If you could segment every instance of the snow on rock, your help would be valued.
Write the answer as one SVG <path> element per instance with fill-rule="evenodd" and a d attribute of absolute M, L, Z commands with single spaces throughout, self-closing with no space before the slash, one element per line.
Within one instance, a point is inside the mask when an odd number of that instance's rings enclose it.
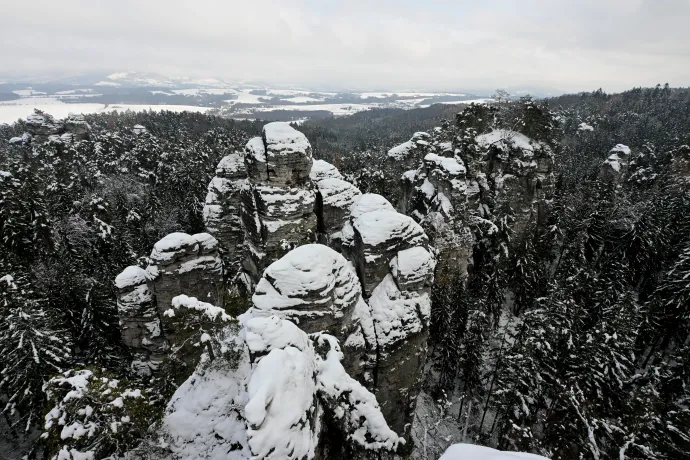
<path fill-rule="evenodd" d="M 137 266 L 129 266 L 115 278 L 115 284 L 117 288 L 117 304 L 120 323 L 120 331 L 123 342 L 130 350 L 134 357 L 132 367 L 137 373 L 148 375 L 155 371 L 162 360 L 168 347 L 167 340 L 160 333 L 161 328 L 157 307 L 154 300 L 153 287 L 149 279 L 149 272 Z"/>
<path fill-rule="evenodd" d="M 432 137 L 429 133 L 423 132 L 416 132 L 410 140 L 389 150 L 386 159 L 385 172 L 387 177 L 396 178 L 400 178 L 404 172 L 417 168 L 420 162 L 426 155 L 434 150 L 432 143 Z M 402 185 L 396 181 L 391 184 L 391 196 L 394 204 L 398 205 L 402 196 Z M 402 210 L 398 206 L 397 210 Z"/>
<path fill-rule="evenodd" d="M 136 285 L 143 283 L 148 279 L 146 270 L 143 269 L 137 266 L 129 266 L 118 275 L 115 279 L 115 284 L 118 289 Z"/>
<path fill-rule="evenodd" d="M 411 217 L 392 211 L 385 210 L 363 213 L 352 221 L 352 227 L 354 231 L 354 242 L 350 253 L 360 275 L 365 295 L 370 295 L 373 290 L 385 276 L 389 269 L 389 264 L 398 251 L 421 245 L 428 245 L 428 239 L 422 228 Z"/>
<path fill-rule="evenodd" d="M 343 179 L 343 177 L 335 166 L 323 160 L 314 160 L 312 166 L 310 173 L 310 179 L 315 182 L 325 179 L 329 178 L 338 179 Z"/>
<path fill-rule="evenodd" d="M 483 148 L 495 147 L 503 151 L 516 150 L 520 150 L 526 152 L 532 152 L 538 148 L 543 148 L 542 144 L 533 140 L 521 133 L 511 130 L 499 129 L 476 137 L 476 141 L 479 146 Z"/>
<path fill-rule="evenodd" d="M 203 211 L 204 221 L 207 231 L 217 239 L 225 265 L 225 270 L 234 274 L 239 270 L 242 257 L 244 234 L 241 216 L 241 201 L 240 192 L 246 184 L 247 172 L 243 155 L 239 153 L 234 153 L 223 157 L 216 168 L 216 175 L 209 184 Z"/>
<path fill-rule="evenodd" d="M 238 333 L 237 326 L 229 326 L 219 335 L 219 352 L 215 360 L 203 359 L 189 378 L 179 386 L 167 406 L 160 433 L 168 453 L 159 458 L 174 458 L 181 459 L 202 458 L 214 460 L 231 459 L 235 460 L 252 458 L 248 444 L 246 422 L 244 418 L 244 407 L 248 400 L 246 389 L 251 373 L 251 364 L 246 346 Z"/>
<path fill-rule="evenodd" d="M 350 209 L 354 201 L 361 193 L 359 189 L 345 180 L 334 178 L 325 178 L 316 182 L 317 190 L 317 201 L 315 210 L 317 214 L 319 231 L 325 235 L 325 241 L 337 248 L 341 243 L 343 225 L 347 222 L 350 214 Z"/>
<path fill-rule="evenodd" d="M 600 174 L 603 179 L 615 182 L 620 182 L 627 171 L 631 153 L 631 149 L 627 146 L 623 144 L 618 144 L 609 151 L 609 156 L 602 164 L 600 170 Z"/>
<path fill-rule="evenodd" d="M 315 381 L 316 364 L 312 348 L 306 352 L 292 346 L 286 346 L 282 348 L 274 348 L 256 364 L 247 387 L 249 400 L 245 406 L 248 440 L 252 453 L 256 458 L 272 458 L 276 459 L 295 458 L 314 458 L 318 440 L 317 433 L 319 431 L 320 415 L 315 399 L 316 385 Z"/>
<path fill-rule="evenodd" d="M 352 329 L 351 319 L 355 306 L 361 297 L 361 289 L 356 275 L 345 258 L 340 254 L 326 246 L 318 244 L 307 244 L 299 247 L 291 251 L 267 268 L 257 286 L 252 299 L 254 307 L 247 314 L 264 316 L 277 314 L 298 324 L 303 331 L 310 332 L 326 331 L 344 339 Z"/>
<path fill-rule="evenodd" d="M 578 131 L 594 131 L 594 127 L 590 125 L 585 122 L 583 122 L 578 125 Z"/>
<path fill-rule="evenodd" d="M 416 132 L 409 141 L 392 148 L 388 152 L 388 157 L 400 161 L 404 161 L 417 150 L 420 149 L 424 150 L 430 144 L 430 135 L 425 132 Z"/>
<path fill-rule="evenodd" d="M 404 439 L 399 437 L 387 424 L 375 396 L 362 385 L 348 374 L 341 363 L 343 355 L 337 342 L 334 337 L 324 334 L 314 336 L 319 349 L 326 349 L 325 357 L 317 360 L 318 369 L 317 380 L 317 385 L 322 397 L 326 399 L 328 405 L 333 412 L 342 432 L 347 434 L 348 440 L 368 450 L 378 450 L 395 451 L 399 445 L 405 443 Z"/>
<path fill-rule="evenodd" d="M 388 274 L 376 288 L 368 302 L 372 310 L 373 317 L 380 354 L 385 358 L 388 351 L 406 339 L 411 335 L 420 333 L 428 326 L 431 304 L 428 294 L 417 295 L 401 292 L 392 275 Z"/>
<path fill-rule="evenodd" d="M 91 128 L 85 120 L 82 114 L 71 113 L 63 120 L 57 120 L 50 114 L 34 109 L 33 113 L 27 116 L 26 120 L 27 134 L 38 143 L 42 143 L 51 140 L 58 142 L 71 142 L 75 140 L 82 140 L 89 137 Z"/>
<path fill-rule="evenodd" d="M 529 460 L 549 460 L 548 458 L 534 454 L 515 452 L 499 451 L 495 449 L 478 445 L 466 444 L 454 444 L 449 447 L 440 458 L 439 460 Z"/>
<path fill-rule="evenodd" d="M 241 323 L 228 326 L 211 339 L 214 349 L 214 360 L 205 354 L 194 373 L 178 388 L 168 405 L 158 436 L 165 451 L 159 458 L 262 459 L 304 459 L 323 458 L 325 448 L 333 454 L 335 449 L 341 449 L 342 458 L 350 458 L 354 453 L 369 452 L 393 451 L 402 441 L 387 425 L 373 394 L 348 375 L 341 364 L 342 354 L 335 338 L 321 333 L 309 336 L 291 322 L 275 317 L 256 317 L 246 316 Z M 345 446 L 328 446 L 330 439 L 321 435 L 326 426 L 326 419 L 336 422 L 327 428 L 332 435 L 336 429 L 347 442 Z"/>
<path fill-rule="evenodd" d="M 428 284 L 433 280 L 434 270 L 436 262 L 434 257 L 426 247 L 419 246 L 404 250 L 398 252 L 396 257 L 390 262 L 391 272 L 396 279 L 398 287 L 403 291 L 420 291 L 426 288 L 431 288 Z"/>
<path fill-rule="evenodd" d="M 222 263 L 218 253 L 218 241 L 211 235 L 207 233 L 201 233 L 193 235 L 178 232 L 167 235 L 155 244 L 150 257 L 153 264 L 146 269 L 152 278 L 159 314 L 170 308 L 173 297 L 183 293 L 215 304 L 218 288 L 221 282 Z"/>
<path fill-rule="evenodd" d="M 275 122 L 264 125 L 262 136 L 264 143 L 268 175 L 268 184 L 276 186 L 301 186 L 307 182 L 312 164 L 312 153 L 311 146 L 305 135 L 295 129 L 286 122 Z"/>
<path fill-rule="evenodd" d="M 172 299 L 172 306 L 177 309 L 185 308 L 190 310 L 194 310 L 198 312 L 209 320 L 213 321 L 217 320 L 228 321 L 232 319 L 229 315 L 227 315 L 223 309 L 208 303 L 199 301 L 197 298 L 184 295 L 178 295 Z"/>

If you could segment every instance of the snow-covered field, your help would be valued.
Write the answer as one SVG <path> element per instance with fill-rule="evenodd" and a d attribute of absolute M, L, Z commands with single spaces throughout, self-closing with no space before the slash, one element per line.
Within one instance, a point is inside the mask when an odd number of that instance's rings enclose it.
<path fill-rule="evenodd" d="M 210 109 L 207 107 L 203 107 L 187 105 L 175 105 L 115 104 L 107 105 L 99 103 L 80 103 L 68 104 L 56 98 L 47 97 L 45 98 L 34 97 L 0 102 L 0 123 L 6 123 L 10 124 L 20 119 L 25 119 L 29 114 L 33 113 L 34 108 L 41 110 L 50 114 L 57 118 L 64 118 L 70 113 L 81 113 L 85 114 L 115 111 L 124 111 L 131 110 L 136 112 L 148 110 L 160 111 L 167 110 L 177 112 L 187 111 L 204 113 Z"/>

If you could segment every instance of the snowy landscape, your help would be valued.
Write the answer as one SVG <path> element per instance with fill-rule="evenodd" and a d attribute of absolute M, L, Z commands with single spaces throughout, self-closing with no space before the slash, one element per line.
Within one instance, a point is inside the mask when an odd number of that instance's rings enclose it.
<path fill-rule="evenodd" d="M 690 1 L 607 0 L 419 2 L 227 2 L 223 0 L 116 2 L 40 1 L 3 4 L 0 82 L 0 460 L 690 460 L 690 66 L 686 34 Z"/>
<path fill-rule="evenodd" d="M 185 111 L 213 114 L 235 119 L 275 119 L 276 112 L 280 112 L 281 119 L 302 120 L 314 117 L 349 115 L 363 111 L 380 108 L 412 109 L 428 107 L 434 104 L 466 104 L 474 102 L 481 103 L 491 101 L 490 97 L 462 93 L 393 91 L 386 92 L 328 91 L 276 88 L 247 84 L 227 82 L 215 79 L 179 79 L 171 80 L 160 77 L 145 76 L 131 72 L 120 72 L 107 75 L 93 82 L 83 78 L 68 82 L 0 82 L 0 123 L 10 123 L 24 118 L 36 109 L 49 113 L 57 118 L 65 118 L 69 113 L 88 114 L 114 111 L 121 112 L 129 110 L 136 112 L 147 110 L 160 111 L 167 110 L 176 112 Z"/>

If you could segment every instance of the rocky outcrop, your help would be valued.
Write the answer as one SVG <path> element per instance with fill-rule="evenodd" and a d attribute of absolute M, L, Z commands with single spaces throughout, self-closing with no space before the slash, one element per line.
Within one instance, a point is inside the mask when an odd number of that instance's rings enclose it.
<path fill-rule="evenodd" d="M 115 285 L 118 291 L 117 304 L 120 321 L 120 330 L 123 343 L 129 348 L 133 355 L 133 368 L 138 374 L 148 375 L 157 369 L 160 363 L 164 358 L 168 349 L 168 343 L 162 333 L 162 328 L 148 273 L 145 269 L 135 266 L 129 266 L 115 278 Z"/>
<path fill-rule="evenodd" d="M 136 266 L 128 267 L 116 277 L 115 282 L 118 292 L 117 302 L 120 320 L 120 328 L 123 341 L 135 356 L 131 367 L 138 373 L 146 375 L 156 371 L 161 361 L 173 352 L 192 370 L 201 352 L 193 350 L 180 352 L 182 345 L 189 336 L 185 331 L 187 325 L 170 309 L 187 303 L 174 302 L 180 293 L 185 293 L 208 304 L 223 301 L 222 291 L 221 264 L 217 249 L 217 240 L 207 233 L 192 235 L 181 233 L 172 233 L 156 243 L 150 257 L 150 264 L 145 270 Z M 197 320 L 195 324 L 204 324 Z"/>
<path fill-rule="evenodd" d="M 609 156 L 602 164 L 600 168 L 600 175 L 603 180 L 615 183 L 620 183 L 625 175 L 628 171 L 628 167 L 631 155 L 631 149 L 627 146 L 622 144 L 618 144 L 609 151 Z"/>
<path fill-rule="evenodd" d="M 354 201 L 361 193 L 359 189 L 343 179 L 335 167 L 323 161 L 315 162 L 317 168 L 313 168 L 310 176 L 317 189 L 317 196 L 315 211 L 317 215 L 318 230 L 320 237 L 320 242 L 339 250 L 342 244 L 342 228 L 348 220 L 350 213 L 350 209 Z"/>
<path fill-rule="evenodd" d="M 240 192 L 242 206 L 241 217 L 245 235 L 246 253 L 243 262 L 243 269 L 255 284 L 267 266 L 295 247 L 315 240 L 317 231 L 317 218 L 314 212 L 316 194 L 309 178 L 312 161 L 311 148 L 305 136 L 286 123 L 269 123 L 264 128 L 262 136 L 251 139 L 247 144 L 244 158 L 248 176 L 248 180 Z"/>
<path fill-rule="evenodd" d="M 473 238 L 469 229 L 468 208 L 468 196 L 472 191 L 467 175 L 467 170 L 462 159 L 456 155 L 450 142 L 442 142 L 437 137 L 440 132 L 440 127 L 434 134 L 426 147 L 425 154 L 417 169 L 406 171 L 401 178 L 403 192 L 399 208 L 415 219 L 424 229 L 437 253 L 439 272 L 445 274 L 456 273 L 462 278 L 466 278 L 471 258 Z"/>
<path fill-rule="evenodd" d="M 247 184 L 247 175 L 244 157 L 241 153 L 236 152 L 223 158 L 217 166 L 216 175 L 209 184 L 203 214 L 206 230 L 218 240 L 220 252 L 229 275 L 235 276 L 243 258 L 244 244 L 244 230 L 242 226 L 241 211 L 241 191 Z"/>
<path fill-rule="evenodd" d="M 259 317 L 245 315 L 240 324 L 230 325 L 208 340 L 210 352 L 205 355 L 193 376 L 179 387 L 169 403 L 158 436 L 158 458 L 275 459 L 380 458 L 381 453 L 394 452 L 403 441 L 388 427 L 373 394 L 349 376 L 341 364 L 342 354 L 335 338 L 325 333 L 307 334 L 291 322 L 275 316 Z"/>
<path fill-rule="evenodd" d="M 214 445 L 203 445 L 204 456 L 279 458 L 289 450 L 308 452 L 298 458 L 380 458 L 380 452 L 393 450 L 408 438 L 426 352 L 430 307 L 429 292 L 434 279 L 435 253 L 423 228 L 412 218 L 399 212 L 381 195 L 364 194 L 343 179 L 335 167 L 323 161 L 313 161 L 306 137 L 283 122 L 265 125 L 262 136 L 249 140 L 243 153 L 234 153 L 222 159 L 208 190 L 204 215 L 209 234 L 170 234 L 155 245 L 145 274 L 149 314 L 156 314 L 170 353 L 180 353 L 189 369 L 206 353 L 194 376 L 184 383 L 169 406 L 168 433 L 174 455 L 191 455 L 187 448 L 202 438 L 188 438 L 186 433 L 196 433 Z M 227 286 L 220 275 L 224 264 L 226 273 L 238 269 L 253 292 L 251 308 L 240 317 L 238 328 L 222 307 Z M 231 404 L 237 410 L 217 412 L 213 423 L 182 429 L 172 426 L 184 422 L 193 404 L 184 398 L 215 394 L 213 404 Z M 457 195 L 452 185 L 458 172 L 445 160 L 429 157 L 429 162 L 446 166 L 450 178 L 434 172 L 432 181 L 451 198 Z M 317 441 L 323 429 L 342 441 L 329 446 Z M 288 391 L 293 384 L 307 394 L 305 400 Z M 299 437 L 299 444 L 278 437 Z M 210 362 L 226 360 L 222 368 Z M 228 430 L 217 432 L 219 422 Z M 211 373 L 218 382 L 205 380 Z"/>
<path fill-rule="evenodd" d="M 184 233 L 171 233 L 155 244 L 150 256 L 151 264 L 147 270 L 151 275 L 158 310 L 161 315 L 171 306 L 173 298 L 182 293 L 195 297 L 205 302 L 216 304 L 222 300 L 221 275 L 221 261 L 218 254 L 218 242 L 214 237 L 207 233 L 191 235 Z"/>
<path fill-rule="evenodd" d="M 90 136 L 90 127 L 82 114 L 71 113 L 63 120 L 57 120 L 49 114 L 34 108 L 34 113 L 30 114 L 26 119 L 26 125 L 28 134 L 30 135 L 34 142 L 43 143 L 49 140 L 57 142 L 71 142 L 86 139 Z"/>
<path fill-rule="evenodd" d="M 385 176 L 391 178 L 400 178 L 404 172 L 417 168 L 420 162 L 425 156 L 429 152 L 429 148 L 432 141 L 430 134 L 425 132 L 416 132 L 410 140 L 389 150 L 387 154 L 385 169 Z M 406 200 L 402 200 L 403 192 L 401 184 L 393 179 L 391 186 L 391 201 L 396 204 L 398 210 L 405 213 L 404 204 Z"/>
<path fill-rule="evenodd" d="M 494 196 L 482 199 L 488 201 L 493 197 L 497 202 L 493 209 L 508 208 L 515 218 L 513 229 L 518 234 L 530 220 L 536 221 L 538 225 L 545 221 L 545 201 L 552 196 L 555 183 L 553 172 L 553 153 L 549 146 L 542 142 L 534 140 L 518 132 L 507 130 L 495 130 L 476 137 L 476 144 L 484 159 L 482 175 L 477 177 L 480 183 L 485 177 L 489 185 L 488 193 Z"/>

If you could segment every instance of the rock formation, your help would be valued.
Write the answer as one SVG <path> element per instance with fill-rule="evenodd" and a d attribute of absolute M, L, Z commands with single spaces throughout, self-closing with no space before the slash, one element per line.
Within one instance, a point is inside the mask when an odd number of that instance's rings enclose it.
<path fill-rule="evenodd" d="M 147 375 L 156 370 L 163 359 L 168 348 L 168 342 L 162 334 L 160 318 L 147 271 L 137 266 L 129 266 L 115 278 L 115 284 L 118 291 L 117 303 L 120 320 L 120 329 L 123 343 L 128 346 L 134 357 L 132 367 L 138 373 Z"/>
<path fill-rule="evenodd" d="M 549 145 L 512 130 L 491 129 L 492 107 L 472 105 L 459 115 L 454 130 L 448 126 L 435 128 L 431 133 L 416 133 L 411 140 L 388 151 L 388 163 L 392 166 L 412 158 L 417 159 L 413 166 L 399 175 L 401 188 L 397 208 L 412 217 L 421 224 L 436 250 L 441 273 L 466 277 L 471 266 L 474 237 L 470 229 L 484 227 L 491 231 L 492 221 L 510 214 L 513 220 L 512 229 L 516 234 L 522 232 L 530 222 L 541 225 L 545 222 L 555 182 L 553 171 L 553 154 Z"/>
<path fill-rule="evenodd" d="M 392 452 L 404 441 L 388 427 L 374 396 L 358 382 L 350 377 L 341 364 L 342 355 L 335 337 L 323 333 L 307 334 L 293 323 L 275 316 L 259 317 L 245 315 L 240 324 L 229 325 L 208 341 L 212 352 L 205 355 L 194 374 L 179 387 L 169 403 L 159 433 L 159 458 L 258 459 L 285 459 L 380 458 L 381 453 Z"/>
<path fill-rule="evenodd" d="M 26 119 L 26 125 L 28 134 L 30 135 L 34 142 L 41 143 L 48 141 L 63 142 L 69 142 L 86 139 L 90 134 L 90 127 L 82 114 L 71 113 L 63 120 L 55 120 L 53 116 L 34 108 L 34 113 L 30 114 Z"/>
<path fill-rule="evenodd" d="M 600 175 L 602 179 L 616 183 L 620 183 L 627 172 L 631 154 L 631 149 L 627 146 L 622 144 L 618 144 L 609 151 L 609 157 L 602 163 L 600 170 Z"/>
<path fill-rule="evenodd" d="M 391 186 L 392 187 L 391 200 L 396 203 L 397 209 L 401 212 L 405 212 L 404 205 L 405 201 L 401 199 L 403 192 L 400 184 L 396 182 L 394 178 L 399 178 L 407 171 L 412 170 L 417 168 L 421 160 L 428 152 L 432 140 L 430 134 L 423 132 L 416 132 L 410 140 L 389 150 L 387 154 L 385 171 L 386 177 L 393 178 Z"/>
<path fill-rule="evenodd" d="M 158 317 L 162 339 L 173 353 L 183 349 L 183 361 L 191 368 L 205 349 L 211 362 L 235 349 L 230 368 L 202 360 L 195 375 L 182 385 L 169 405 L 168 432 L 175 454 L 185 456 L 189 439 L 172 425 L 185 422 L 194 403 L 185 399 L 192 393 L 207 404 L 233 404 L 237 411 L 217 413 L 215 422 L 191 430 L 206 430 L 210 444 L 201 449 L 209 456 L 279 458 L 291 448 L 311 458 L 329 452 L 351 458 L 370 458 L 369 449 L 391 451 L 409 437 L 426 351 L 430 306 L 429 291 L 434 279 L 435 253 L 423 228 L 409 216 L 397 212 L 388 200 L 378 195 L 364 194 L 347 182 L 331 164 L 311 159 L 311 148 L 305 137 L 286 123 L 268 123 L 261 137 L 250 139 L 243 153 L 234 153 L 223 158 L 209 187 L 203 216 L 210 234 L 171 234 L 156 243 L 147 270 L 139 269 L 141 289 L 150 294 L 138 309 Z M 241 316 L 239 327 L 223 311 L 222 265 L 226 273 L 237 272 L 253 292 L 251 308 Z M 295 395 L 284 393 L 279 397 L 295 402 L 294 408 L 269 403 L 294 383 L 308 395 L 298 403 Z M 318 435 L 322 431 L 344 438 L 341 447 L 318 443 Z M 440 189 L 454 197 L 450 183 L 456 179 L 433 177 Z M 216 398 L 213 403 L 199 393 L 202 387 Z M 298 444 L 285 444 L 284 436 L 300 438 Z M 132 349 L 142 346 L 132 338 L 125 341 Z M 131 313 L 129 323 L 138 324 L 144 320 Z M 225 433 L 217 432 L 217 423 L 227 424 Z M 194 321 L 184 321 L 185 314 L 196 314 Z M 211 373 L 223 382 L 207 381 Z M 227 432 L 232 427 L 246 433 Z M 122 290 L 122 304 L 129 290 Z"/>
<path fill-rule="evenodd" d="M 422 156 L 416 169 L 406 171 L 401 177 L 402 191 L 399 209 L 411 216 L 423 227 L 437 252 L 440 273 L 458 273 L 461 278 L 467 277 L 468 267 L 470 262 L 473 238 L 468 226 L 468 198 L 471 188 L 466 176 L 467 170 L 462 159 L 456 155 L 450 142 L 443 142 L 435 138 L 439 131 L 435 131 L 433 136 L 429 136 L 430 141 L 418 153 Z"/>
<path fill-rule="evenodd" d="M 243 268 L 253 282 L 257 282 L 265 268 L 292 248 L 316 240 L 317 220 L 314 210 L 316 195 L 309 178 L 312 161 L 311 147 L 305 136 L 286 123 L 270 123 L 265 126 L 261 137 L 255 137 L 247 143 L 244 159 L 248 176 L 248 180 L 240 192 L 242 207 L 241 216 L 244 229 L 246 250 L 243 262 Z"/>
<path fill-rule="evenodd" d="M 235 276 L 242 260 L 244 248 L 244 231 L 242 227 L 240 191 L 247 185 L 246 179 L 247 175 L 243 155 L 239 153 L 233 153 L 223 158 L 217 166 L 216 175 L 209 184 L 203 214 L 207 231 L 219 241 L 219 248 L 226 268 L 230 270 L 229 276 Z M 231 271 L 234 266 L 234 273 Z"/>
<path fill-rule="evenodd" d="M 216 239 L 206 233 L 191 235 L 180 233 L 172 233 L 156 243 L 150 257 L 150 264 L 146 270 L 136 266 L 128 267 L 114 280 L 119 293 L 117 301 L 123 342 L 134 352 L 133 369 L 142 374 L 148 374 L 155 371 L 169 349 L 178 350 L 186 335 L 179 321 L 166 314 L 173 306 L 173 299 L 182 292 L 208 303 L 222 302 L 221 260 L 218 256 Z M 194 363 L 200 352 L 181 359 L 189 364 Z"/>

